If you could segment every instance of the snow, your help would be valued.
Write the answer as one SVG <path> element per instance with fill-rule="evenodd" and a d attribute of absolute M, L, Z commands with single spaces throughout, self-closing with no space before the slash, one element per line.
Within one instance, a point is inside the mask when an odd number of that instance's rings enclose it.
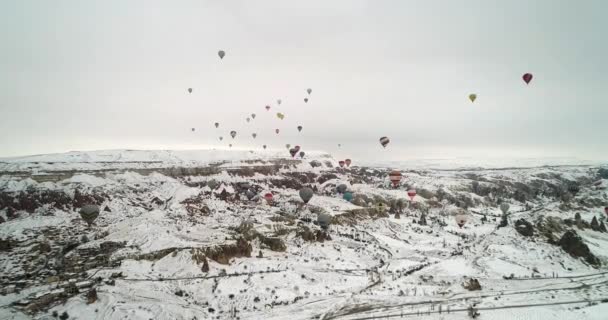
<path fill-rule="evenodd" d="M 375 195 L 390 199 L 407 199 L 406 190 L 412 186 L 431 191 L 443 190 L 449 195 L 464 195 L 483 203 L 484 198 L 470 193 L 471 173 L 482 176 L 488 184 L 501 181 L 526 183 L 540 177 L 558 183 L 553 174 L 572 180 L 588 178 L 590 166 L 544 167 L 505 169 L 462 168 L 462 162 L 449 170 L 441 161 L 419 164 L 423 171 L 403 163 L 404 179 L 398 188 L 389 187 L 388 180 L 380 178 L 368 184 L 353 182 L 352 171 L 310 167 L 308 160 L 336 161 L 324 152 L 307 152 L 307 161 L 299 162 L 268 175 L 257 172 L 250 177 L 232 173 L 229 169 L 286 161 L 286 151 L 252 152 L 237 150 L 153 151 L 109 150 L 0 159 L 0 191 L 9 194 L 29 189 L 63 191 L 73 196 L 75 190 L 96 191 L 109 195 L 104 204 L 111 210 L 102 212 L 92 228 L 88 230 L 75 210 L 70 212 L 49 208 L 30 214 L 19 211 L 19 217 L 0 224 L 0 238 L 33 241 L 43 229 L 52 227 L 64 231 L 75 239 L 86 233 L 92 239 L 78 248 L 93 248 L 106 241 L 125 242 L 125 247 L 113 253 L 112 259 L 122 259 L 121 266 L 87 271 L 104 278 L 115 272 L 122 272 L 125 277 L 116 279 L 116 285 L 97 284 L 98 301 L 89 305 L 82 293 L 33 318 L 44 319 L 51 311 L 68 312 L 72 318 L 87 319 L 229 319 L 234 308 L 241 319 L 351 319 L 417 313 L 419 319 L 467 319 L 466 312 L 423 314 L 438 308 L 464 309 L 476 302 L 483 319 L 600 319 L 606 311 L 606 302 L 589 306 L 586 302 L 506 309 L 491 309 L 547 302 L 560 303 L 601 299 L 608 293 L 606 267 L 593 267 L 539 238 L 525 238 L 511 227 L 497 229 L 495 220 L 481 223 L 482 214 L 500 216 L 500 209 L 484 204 L 468 209 L 475 213 L 463 228 L 458 228 L 449 214 L 451 207 L 429 209 L 426 225 L 419 225 L 420 212 L 410 207 L 398 218 L 362 218 L 351 225 L 331 225 L 331 241 L 304 242 L 295 232 L 301 225 L 316 231 L 320 227 L 298 219 L 310 217 L 313 222 L 320 210 L 336 217 L 361 207 L 344 200 L 329 187 L 344 182 L 356 194 Z M 233 230 L 244 221 L 250 221 L 261 235 L 281 238 L 287 247 L 286 252 L 274 252 L 257 240 L 251 240 L 252 256 L 234 258 L 226 265 L 209 259 L 210 272 L 204 272 L 192 256 L 192 250 L 234 243 L 238 234 Z M 571 218 L 578 211 L 586 222 L 599 214 L 599 208 L 576 206 L 569 210 L 559 208 L 560 203 L 547 198 L 530 200 L 535 210 L 525 210 L 525 204 L 506 198 L 511 205 L 510 225 L 520 217 L 529 221 L 548 216 Z M 270 180 L 286 180 L 291 172 L 323 174 L 327 171 L 338 176 L 322 185 L 314 181 L 303 182 L 329 194 L 316 194 L 307 206 L 302 205 L 297 190 L 274 186 Z M 274 193 L 274 202 L 271 206 L 264 201 L 222 201 L 216 195 L 222 191 L 239 193 L 237 183 L 246 181 Z M 593 253 L 608 262 L 608 235 L 593 230 L 577 230 Z M 210 166 L 221 167 L 212 174 L 168 176 L 160 172 L 143 172 L 139 169 Z M 4 306 L 33 294 L 40 294 L 55 289 L 48 286 L 36 286 L 18 293 L 0 296 L 0 305 Z M 43 173 L 53 175 L 63 170 L 72 170 L 69 175 L 56 181 L 37 182 L 30 177 Z M 3 252 L 0 256 L 0 269 L 4 273 L 19 267 L 14 258 Z M 579 195 L 608 200 L 607 190 L 592 190 L 584 184 Z M 32 319 L 6 307 L 0 309 L 0 319 Z M 186 199 L 209 209 L 208 213 L 189 213 L 184 203 Z M 461 284 L 472 277 L 479 279 L 482 290 L 469 292 Z M 169 252 L 153 261 L 141 259 L 142 254 Z M 211 180 L 218 182 L 216 190 L 195 185 Z M 418 194 L 414 202 L 429 204 L 433 201 Z M 443 166 L 440 170 L 431 169 L 431 164 Z M 515 280 L 503 279 L 513 273 Z M 188 295 L 175 295 L 179 289 Z M 157 197 L 163 204 L 152 202 Z"/>

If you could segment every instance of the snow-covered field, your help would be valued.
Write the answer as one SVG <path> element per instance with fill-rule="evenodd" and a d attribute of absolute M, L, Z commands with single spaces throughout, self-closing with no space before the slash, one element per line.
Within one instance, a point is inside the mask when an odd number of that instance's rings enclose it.
<path fill-rule="evenodd" d="M 336 168 L 338 162 L 325 152 L 309 152 L 305 158 L 287 162 L 285 150 L 261 152 L 218 150 L 184 151 L 140 151 L 112 150 L 0 159 L 0 218 L 0 266 L 3 290 L 0 296 L 0 319 L 48 319 L 66 312 L 71 319 L 373 319 L 408 317 L 423 319 L 469 319 L 468 308 L 477 310 L 480 319 L 606 319 L 608 290 L 608 234 L 588 227 L 593 217 L 606 224 L 603 207 L 608 205 L 608 192 L 597 163 L 556 167 L 487 165 L 489 169 L 467 169 L 460 165 L 439 167 L 398 163 L 382 166 L 402 169 L 404 177 L 399 188 L 391 188 L 386 170 L 360 167 Z M 559 240 L 568 229 L 575 230 L 599 263 L 572 256 L 559 245 L 550 243 L 544 224 L 549 216 L 559 221 L 550 233 Z M 97 203 L 102 210 L 90 229 L 79 215 L 79 208 L 86 203 Z M 522 218 L 534 226 L 533 236 L 525 236 L 513 226 Z M 297 192 L 305 185 L 316 191 L 308 205 L 303 204 Z M 460 206 L 470 217 L 462 229 L 457 226 L 453 217 Z M 320 212 L 334 217 L 326 234 L 316 221 Z M 355 198 L 349 203 L 334 188 L 344 182 Z M 498 203 L 509 203 L 506 227 L 496 228 L 503 217 Z M 206 171 L 137 171 L 141 169 L 214 168 Z M 403 198 L 405 205 L 397 215 L 387 209 Z M 462 285 L 475 278 L 481 290 L 468 290 Z M 413 187 L 419 191 L 412 203 L 405 192 Z M 240 238 L 247 242 L 236 249 L 225 249 Z M 62 172 L 58 179 L 39 179 L 37 175 L 51 175 Z M 574 220 L 577 212 L 584 223 L 567 224 L 564 219 Z M 272 191 L 274 200 L 268 204 L 262 196 Z M 86 301 L 94 287 L 97 299 Z M 65 289 L 71 286 L 79 287 L 76 293 Z M 256 194 L 250 201 L 246 191 Z"/>

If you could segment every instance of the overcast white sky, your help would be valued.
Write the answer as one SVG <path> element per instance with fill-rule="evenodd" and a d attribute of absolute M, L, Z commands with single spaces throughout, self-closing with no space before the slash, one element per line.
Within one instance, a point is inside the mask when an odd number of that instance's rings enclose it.
<path fill-rule="evenodd" d="M 301 145 L 303 149 L 326 150 L 338 156 L 369 160 L 426 157 L 498 156 L 521 157 L 574 157 L 608 160 L 608 82 L 607 1 L 526 0 L 394 1 L 375 0 L 237 1 L 107 1 L 18 1 L 0 0 L 0 156 L 7 156 L 81 150 L 126 148 L 145 149 L 181 149 L 228 145 L 230 129 L 238 131 L 235 147 L 260 148 L 263 143 L 278 148 L 288 143 Z M 520 77 L 526 72 L 534 73 L 534 80 L 527 87 Z M 384 151 L 377 142 L 382 135 L 393 140 Z M 308 105 L 303 102 L 308 87 L 313 89 Z M 259 116 L 249 124 L 244 119 L 253 112 Z M 477 92 L 478 100 L 472 104 L 466 96 Z M 221 61 L 216 54 L 221 48 L 228 53 Z M 274 116 L 278 110 L 287 116 L 282 122 Z M 296 131 L 296 125 L 305 126 L 301 134 Z M 279 97 L 284 103 L 278 108 L 275 102 Z M 282 129 L 280 136 L 274 135 L 274 128 Z M 215 121 L 221 122 L 220 130 L 213 127 Z M 263 110 L 266 104 L 273 106 L 270 112 Z"/>

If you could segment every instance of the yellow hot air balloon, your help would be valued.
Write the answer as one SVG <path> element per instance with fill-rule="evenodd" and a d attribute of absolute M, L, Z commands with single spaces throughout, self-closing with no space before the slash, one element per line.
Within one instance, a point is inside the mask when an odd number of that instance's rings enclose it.
<path fill-rule="evenodd" d="M 477 96 L 476 94 L 471 94 L 470 93 L 469 98 L 471 101 L 472 102 L 474 102 L 476 100 Z"/>
<path fill-rule="evenodd" d="M 276 114 L 279 119 L 283 120 L 285 116 L 283 115 L 285 114 L 283 114 L 279 112 L 279 113 Z"/>

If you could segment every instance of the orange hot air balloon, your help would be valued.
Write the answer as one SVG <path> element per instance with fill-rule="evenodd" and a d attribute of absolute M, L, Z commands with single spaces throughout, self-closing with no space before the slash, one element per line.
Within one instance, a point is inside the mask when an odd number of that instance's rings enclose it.
<path fill-rule="evenodd" d="M 392 183 L 394 187 L 397 187 L 399 184 L 402 178 L 402 175 L 400 171 L 398 170 L 394 170 L 389 173 L 389 178 Z"/>

